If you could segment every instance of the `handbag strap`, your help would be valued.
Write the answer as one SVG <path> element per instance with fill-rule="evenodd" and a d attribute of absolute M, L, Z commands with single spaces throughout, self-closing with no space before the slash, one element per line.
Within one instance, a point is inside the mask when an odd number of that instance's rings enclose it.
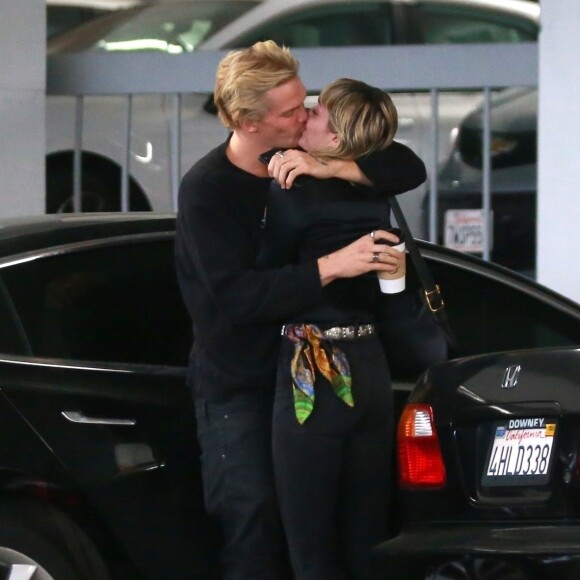
<path fill-rule="evenodd" d="M 449 324 L 446 310 L 440 287 L 435 281 L 425 261 L 421 255 L 398 201 L 395 196 L 388 196 L 390 205 L 399 227 L 403 232 L 405 236 L 405 246 L 412 260 L 423 289 L 424 298 L 430 311 L 435 318 L 441 325 L 446 335 L 450 346 L 455 353 L 459 352 L 457 340 Z"/>

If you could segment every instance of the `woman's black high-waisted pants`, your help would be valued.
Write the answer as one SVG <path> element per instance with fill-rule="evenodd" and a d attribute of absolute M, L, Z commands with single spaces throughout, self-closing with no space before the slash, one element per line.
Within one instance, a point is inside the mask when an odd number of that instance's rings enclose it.
<path fill-rule="evenodd" d="M 314 411 L 302 426 L 297 422 L 294 412 L 290 366 L 295 344 L 284 337 L 280 353 L 273 421 L 273 446 L 276 486 L 296 580 L 364 580 L 377 577 L 371 554 L 371 548 L 387 537 L 389 496 L 391 492 L 392 458 L 394 433 L 393 402 L 390 375 L 384 353 L 376 335 L 352 340 L 339 340 L 334 343 L 345 352 L 351 368 L 354 408 L 350 408 L 334 393 L 330 384 L 319 373 L 316 378 Z"/>

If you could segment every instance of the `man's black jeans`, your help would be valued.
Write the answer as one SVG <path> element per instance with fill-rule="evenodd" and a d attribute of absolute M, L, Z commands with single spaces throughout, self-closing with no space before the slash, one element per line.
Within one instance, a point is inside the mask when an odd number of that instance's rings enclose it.
<path fill-rule="evenodd" d="M 228 403 L 211 403 L 199 398 L 195 399 L 199 443 L 202 451 L 201 457 L 205 502 L 209 515 L 218 521 L 221 529 L 222 550 L 220 556 L 224 580 L 277 580 L 284 577 L 281 572 L 286 556 L 286 549 L 280 520 L 273 475 L 271 437 L 273 396 L 265 396 L 260 393 L 247 393 Z"/>

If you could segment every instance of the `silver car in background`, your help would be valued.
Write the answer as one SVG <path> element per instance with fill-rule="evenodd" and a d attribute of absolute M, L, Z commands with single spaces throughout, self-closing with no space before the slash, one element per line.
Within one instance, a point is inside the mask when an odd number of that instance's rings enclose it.
<path fill-rule="evenodd" d="M 176 55 L 197 50 L 219 50 L 248 46 L 259 40 L 271 39 L 290 47 L 338 47 L 351 46 L 536 41 L 538 32 L 539 5 L 526 0 L 286 0 L 159 0 L 106 16 L 52 40 L 48 47 L 48 55 L 86 51 L 106 53 L 145 51 L 161 51 Z M 130 172 L 130 210 L 173 210 L 170 163 L 177 98 L 169 94 L 136 95 L 132 98 Z M 127 98 L 123 96 L 87 96 L 83 98 L 82 179 L 82 211 L 115 211 L 120 209 L 121 168 L 125 160 Z M 47 213 L 70 211 L 72 206 L 75 97 L 54 95 L 47 98 Z M 211 94 L 186 93 L 180 96 L 181 166 L 183 171 L 227 136 L 215 114 Z M 411 147 L 422 158 L 430 157 L 431 103 L 429 91 L 393 93 L 400 120 L 397 139 Z M 447 158 L 451 148 L 450 133 L 481 100 L 481 93 L 474 91 L 440 92 L 439 103 L 439 162 Z M 421 197 L 416 196 L 417 214 Z"/>

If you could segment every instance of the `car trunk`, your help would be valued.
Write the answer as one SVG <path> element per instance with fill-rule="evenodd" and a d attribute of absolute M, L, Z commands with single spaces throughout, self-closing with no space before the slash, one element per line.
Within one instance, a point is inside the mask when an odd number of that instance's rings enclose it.
<path fill-rule="evenodd" d="M 423 403 L 431 405 L 446 472 L 446 484 L 438 489 L 401 490 L 404 522 L 520 520 L 539 520 L 549 517 L 574 518 L 579 516 L 580 485 L 578 450 L 580 443 L 580 380 L 579 375 L 580 349 L 553 351 L 547 350 L 524 351 L 469 358 L 435 367 L 424 376 L 408 400 L 412 403 Z"/>

